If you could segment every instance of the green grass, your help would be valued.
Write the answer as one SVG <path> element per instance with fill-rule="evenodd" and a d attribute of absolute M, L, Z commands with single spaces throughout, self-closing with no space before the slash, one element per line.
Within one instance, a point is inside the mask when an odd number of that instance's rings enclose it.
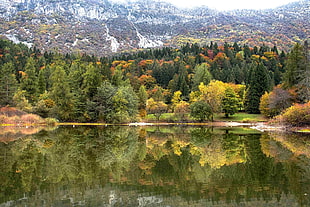
<path fill-rule="evenodd" d="M 242 113 L 238 113 L 227 118 L 223 115 L 225 114 L 216 114 L 214 117 L 214 121 L 219 121 L 228 122 L 226 121 L 233 122 L 261 122 L 268 121 L 263 115 L 259 114 L 252 114 Z M 179 121 L 175 118 L 173 113 L 165 113 L 161 115 L 159 121 L 162 122 L 177 122 Z M 146 121 L 157 121 L 155 116 L 152 114 L 148 114 L 146 118 Z M 190 118 L 189 118 L 188 122 L 192 121 L 196 121 L 194 119 Z"/>
<path fill-rule="evenodd" d="M 263 122 L 268 120 L 263 115 L 259 114 L 253 114 L 241 113 L 237 113 L 227 118 L 223 115 L 225 114 L 218 114 L 214 117 L 216 121 L 226 121 L 243 122 Z"/>
<path fill-rule="evenodd" d="M 159 119 L 159 121 L 165 121 L 165 122 L 169 121 L 174 120 L 174 113 L 165 113 L 161 115 Z M 157 121 L 155 116 L 153 115 L 155 114 L 148 114 L 146 118 L 147 121 Z"/>

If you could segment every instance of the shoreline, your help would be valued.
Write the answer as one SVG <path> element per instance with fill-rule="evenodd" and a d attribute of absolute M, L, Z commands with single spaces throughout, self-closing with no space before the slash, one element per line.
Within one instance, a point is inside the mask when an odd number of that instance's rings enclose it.
<path fill-rule="evenodd" d="M 289 132 L 310 133 L 310 126 L 297 127 L 293 127 L 281 125 L 271 125 L 266 122 L 249 122 L 243 123 L 245 122 L 227 121 L 216 121 L 212 122 L 202 122 L 204 123 L 196 122 L 143 122 L 123 123 L 119 124 L 101 123 L 84 123 L 70 122 L 56 123 L 52 125 L 44 124 L 27 123 L 19 124 L 0 124 L 0 127 L 14 127 L 18 128 L 41 127 L 46 127 L 69 126 L 106 126 L 104 127 L 111 126 L 128 126 L 132 127 L 155 126 L 196 126 L 219 127 L 247 127 L 263 132 L 277 131 L 278 132 Z"/>

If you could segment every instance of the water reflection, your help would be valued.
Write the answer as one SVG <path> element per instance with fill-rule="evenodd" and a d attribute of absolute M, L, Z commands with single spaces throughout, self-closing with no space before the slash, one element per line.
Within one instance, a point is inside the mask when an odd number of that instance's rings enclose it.
<path fill-rule="evenodd" d="M 309 149 L 310 137 L 301 137 L 295 134 L 260 134 L 249 129 L 233 128 L 226 129 L 198 127 L 155 127 L 129 127 L 61 127 L 52 131 L 43 130 L 33 135 L 29 135 L 14 141 L 0 144 L 0 206 L 144 206 L 289 206 L 309 206 L 310 182 L 310 153 Z"/>

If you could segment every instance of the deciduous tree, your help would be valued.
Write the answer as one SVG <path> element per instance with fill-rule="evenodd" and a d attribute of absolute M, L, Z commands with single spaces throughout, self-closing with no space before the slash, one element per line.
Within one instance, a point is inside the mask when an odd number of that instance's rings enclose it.
<path fill-rule="evenodd" d="M 225 117 L 229 117 L 229 115 L 234 115 L 238 110 L 239 101 L 236 94 L 232 88 L 231 87 L 227 87 L 225 91 L 225 94 L 222 101 L 222 109 L 225 114 Z"/>
<path fill-rule="evenodd" d="M 166 104 L 162 101 L 156 101 L 152 98 L 151 98 L 147 100 L 147 104 L 146 106 L 147 110 L 150 114 L 154 114 L 155 118 L 156 116 L 157 121 L 159 121 L 160 117 L 163 113 L 167 112 L 167 108 L 168 108 L 167 104 Z"/>
<path fill-rule="evenodd" d="M 190 105 L 190 115 L 195 119 L 199 120 L 201 122 L 207 120 L 213 121 L 213 113 L 212 109 L 208 103 L 204 101 L 200 100 L 202 101 L 199 101 L 195 102 Z"/>

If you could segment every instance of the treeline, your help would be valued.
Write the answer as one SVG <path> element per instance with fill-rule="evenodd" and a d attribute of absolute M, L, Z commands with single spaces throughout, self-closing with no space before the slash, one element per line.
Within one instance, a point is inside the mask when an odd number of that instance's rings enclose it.
<path fill-rule="evenodd" d="M 61 54 L 54 51 L 42 53 L 36 48 L 29 49 L 21 44 L 14 44 L 5 40 L 0 40 L 0 106 L 14 106 L 25 111 L 35 113 L 45 117 L 53 117 L 63 121 L 95 122 L 99 121 L 115 123 L 132 121 L 145 117 L 148 112 L 154 114 L 159 118 L 162 113 L 170 111 L 175 113 L 179 119 L 187 119 L 186 114 L 191 113 L 192 117 L 202 121 L 207 119 L 212 120 L 213 114 L 223 112 L 228 116 L 239 110 L 243 110 L 249 113 L 258 113 L 268 111 L 271 105 L 268 101 L 275 99 L 267 98 L 266 92 L 273 93 L 275 87 L 287 92 L 289 97 L 280 110 L 289 107 L 293 102 L 304 103 L 309 100 L 309 59 L 307 59 L 308 46 L 297 44 L 288 55 L 278 51 L 276 46 L 270 48 L 264 45 L 251 48 L 246 45 L 241 46 L 235 43 L 231 45 L 227 43 L 221 46 L 211 42 L 210 45 L 187 44 L 180 48 L 172 48 L 150 49 L 131 54 L 123 54 L 112 57 L 97 57 L 84 54 Z M 261 98 L 264 94 L 266 106 L 260 106 Z M 279 114 L 273 112 L 269 116 Z"/>

